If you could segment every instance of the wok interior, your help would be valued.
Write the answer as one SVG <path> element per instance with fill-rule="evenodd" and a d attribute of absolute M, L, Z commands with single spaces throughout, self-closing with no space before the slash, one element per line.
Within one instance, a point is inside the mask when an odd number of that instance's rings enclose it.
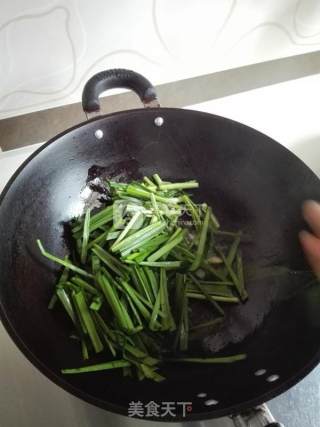
<path fill-rule="evenodd" d="M 309 198 L 320 198 L 319 181 L 301 161 L 269 138 L 245 126 L 219 117 L 188 111 L 161 109 L 164 125 L 160 128 L 154 127 L 154 119 L 159 112 L 138 110 L 113 115 L 88 123 L 60 136 L 30 161 L 12 183 L 0 204 L 0 235 L 2 240 L 0 262 L 0 296 L 2 317 L 10 333 L 29 358 L 50 378 L 77 395 L 105 408 L 126 414 L 129 401 L 193 401 L 193 416 L 206 417 L 225 415 L 243 403 L 247 406 L 260 402 L 287 388 L 310 370 L 319 359 L 320 305 L 319 286 L 307 285 L 309 274 L 296 272 L 307 269 L 297 239 L 297 233 L 303 226 L 300 211 L 302 200 Z M 249 301 L 243 305 L 228 309 L 226 323 L 220 332 L 207 337 L 199 351 L 219 351 L 221 355 L 248 353 L 248 360 L 231 365 L 168 365 L 163 370 L 168 379 L 160 384 L 123 378 L 121 371 L 62 377 L 59 370 L 63 367 L 75 367 L 83 364 L 77 343 L 69 339 L 70 325 L 62 310 L 48 311 L 47 306 L 59 269 L 40 256 L 34 240 L 40 238 L 48 250 L 62 257 L 66 252 L 62 225 L 84 208 L 80 196 L 86 182 L 88 171 L 93 165 L 104 166 L 110 177 L 119 176 L 125 179 L 134 179 L 157 172 L 167 180 L 197 179 L 201 186 L 194 194 L 198 201 L 205 201 L 212 206 L 224 229 L 243 231 L 248 238 L 242 247 L 244 261 L 247 269 Z M 219 402 L 216 406 L 208 408 L 197 396 L 200 392 Z M 103 140 L 97 140 L 93 134 L 98 127 L 104 134 Z M 266 369 L 268 374 L 260 377 L 253 375 L 258 369 Z M 266 380 L 271 375 L 279 375 L 279 379 L 272 384 Z"/>

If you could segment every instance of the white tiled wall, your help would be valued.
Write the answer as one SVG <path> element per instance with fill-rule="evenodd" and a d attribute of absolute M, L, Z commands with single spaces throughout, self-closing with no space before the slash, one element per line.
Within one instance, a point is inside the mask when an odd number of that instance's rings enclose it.
<path fill-rule="evenodd" d="M 315 50 L 320 47 L 320 2 L 315 0 L 108 0 L 0 0 L 0 119 L 27 112 L 73 102 L 80 100 L 82 88 L 85 82 L 93 73 L 106 68 L 123 67 L 134 69 L 144 74 L 156 84 L 213 72 L 219 70 Z"/>

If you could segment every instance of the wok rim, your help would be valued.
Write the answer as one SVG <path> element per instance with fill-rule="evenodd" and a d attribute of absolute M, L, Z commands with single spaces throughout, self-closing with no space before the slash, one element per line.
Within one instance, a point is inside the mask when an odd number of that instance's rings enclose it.
<path fill-rule="evenodd" d="M 190 109 L 159 107 L 161 108 L 139 108 L 115 112 L 108 114 L 100 115 L 89 120 L 80 123 L 67 129 L 56 135 L 33 152 L 16 170 L 6 184 L 0 195 L 0 209 L 5 198 L 11 187 L 16 179 L 28 164 L 43 151 L 57 140 L 74 130 L 84 127 L 88 124 L 116 116 L 120 117 L 124 115 L 139 112 L 143 113 L 146 112 L 173 111 L 181 113 L 187 112 L 210 118 L 216 118 L 234 125 L 246 128 L 267 138 L 295 157 L 318 178 L 310 168 L 297 156 L 285 147 L 267 135 L 249 126 L 237 121 L 218 115 Z M 284 382 L 277 386 L 277 383 L 272 383 L 270 391 L 238 404 L 232 405 L 227 408 L 219 409 L 216 405 L 215 410 L 198 413 L 192 413 L 185 417 L 178 415 L 174 418 L 162 418 L 161 421 L 166 422 L 183 422 L 202 420 L 207 420 L 231 416 L 253 408 L 274 398 L 285 392 L 298 383 L 312 371 L 320 363 L 320 339 L 319 342 L 319 348 L 315 355 L 305 366 Z M 6 331 L 11 339 L 28 361 L 49 380 L 73 396 L 102 409 L 120 415 L 128 417 L 128 411 L 122 406 L 118 405 L 93 397 L 64 380 L 62 375 L 58 376 L 39 359 L 33 353 L 27 346 L 12 325 L 0 299 L 0 319 Z M 142 421 L 159 421 L 159 418 L 145 418 L 133 417 Z"/>

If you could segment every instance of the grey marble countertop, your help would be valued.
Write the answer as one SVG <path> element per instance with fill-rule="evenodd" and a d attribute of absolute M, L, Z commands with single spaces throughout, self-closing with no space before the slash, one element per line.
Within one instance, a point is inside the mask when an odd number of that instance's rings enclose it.
<path fill-rule="evenodd" d="M 277 420 L 283 423 L 285 427 L 320 427 L 320 364 L 309 375 L 298 384 L 285 393 L 274 399 L 268 403 L 269 408 Z"/>

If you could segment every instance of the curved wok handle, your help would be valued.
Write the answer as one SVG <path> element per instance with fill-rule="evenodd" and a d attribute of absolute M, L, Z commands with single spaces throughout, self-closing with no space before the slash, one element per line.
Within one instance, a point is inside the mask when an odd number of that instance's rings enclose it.
<path fill-rule="evenodd" d="M 263 426 L 266 427 L 285 427 L 280 423 L 276 422 L 270 411 L 266 405 L 263 404 L 243 414 L 236 415 L 232 417 L 235 427 Z"/>
<path fill-rule="evenodd" d="M 100 113 L 100 104 L 99 97 L 105 90 L 116 88 L 125 88 L 133 90 L 138 95 L 145 107 L 159 107 L 159 105 L 155 89 L 151 83 L 143 76 L 133 71 L 124 69 L 112 69 L 97 73 L 88 80 L 83 90 L 82 99 L 82 107 L 87 116 L 96 115 Z"/>
<path fill-rule="evenodd" d="M 269 424 L 265 427 L 284 427 L 282 425 L 276 422 Z"/>

